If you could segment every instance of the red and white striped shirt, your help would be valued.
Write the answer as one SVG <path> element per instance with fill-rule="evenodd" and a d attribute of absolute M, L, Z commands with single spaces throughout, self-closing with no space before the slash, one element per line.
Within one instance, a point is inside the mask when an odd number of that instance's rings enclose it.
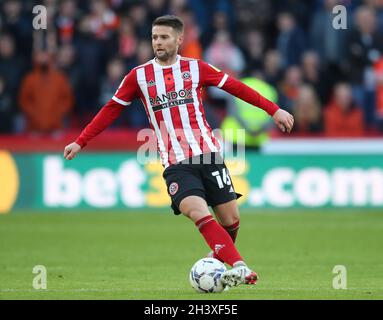
<path fill-rule="evenodd" d="M 201 60 L 186 58 L 177 55 L 176 63 L 169 66 L 162 66 L 153 59 L 131 70 L 122 81 L 120 86 L 110 101 L 104 106 L 93 120 L 84 130 L 76 141 L 80 146 L 84 147 L 88 141 L 107 127 L 120 113 L 123 108 L 131 104 L 133 99 L 140 98 L 143 104 L 151 126 L 157 139 L 158 149 L 162 163 L 165 168 L 170 165 L 200 154 L 221 151 L 219 141 L 214 135 L 206 119 L 202 102 L 202 88 L 209 86 L 216 86 L 250 103 L 263 109 L 272 116 L 278 109 L 277 105 L 263 97 L 254 90 L 205 62 Z"/>

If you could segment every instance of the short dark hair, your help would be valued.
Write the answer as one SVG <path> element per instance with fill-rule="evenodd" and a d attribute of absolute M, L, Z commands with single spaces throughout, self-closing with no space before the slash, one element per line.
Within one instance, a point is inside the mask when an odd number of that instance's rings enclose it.
<path fill-rule="evenodd" d="M 157 25 L 163 26 L 167 26 L 171 27 L 177 31 L 178 32 L 182 33 L 184 29 L 184 24 L 181 18 L 178 17 L 174 15 L 165 15 L 157 18 L 153 21 L 152 26 L 153 27 Z"/>

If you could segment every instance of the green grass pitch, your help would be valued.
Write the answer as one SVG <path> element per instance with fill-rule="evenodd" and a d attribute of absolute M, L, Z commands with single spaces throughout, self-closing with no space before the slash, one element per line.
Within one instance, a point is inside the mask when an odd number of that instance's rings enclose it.
<path fill-rule="evenodd" d="M 210 251 L 198 231 L 186 218 L 162 211 L 127 210 L 127 212 L 97 211 L 92 213 L 68 210 L 60 213 L 37 213 L 19 212 L 0 216 L 0 299 L 216 299 L 383 299 L 383 212 L 376 210 L 295 210 L 265 210 L 241 210 L 241 226 L 238 238 L 237 245 L 243 257 L 260 275 L 260 282 L 255 286 L 240 286 L 219 294 L 198 294 L 191 289 L 188 280 L 188 273 L 193 263 Z M 47 270 L 47 290 L 34 290 L 31 283 L 36 275 L 31 271 L 35 265 L 44 265 Z M 333 289 L 332 283 L 335 276 L 332 272 L 335 265 L 344 265 L 347 270 L 347 289 Z"/>

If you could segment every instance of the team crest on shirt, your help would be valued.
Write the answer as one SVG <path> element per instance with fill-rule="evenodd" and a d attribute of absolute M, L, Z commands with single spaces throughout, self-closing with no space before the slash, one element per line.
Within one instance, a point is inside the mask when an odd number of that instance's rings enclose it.
<path fill-rule="evenodd" d="M 176 191 L 177 193 L 179 186 L 178 188 L 178 183 L 174 182 L 172 182 L 169 186 L 169 194 L 172 195 L 176 194 Z"/>
<path fill-rule="evenodd" d="M 182 79 L 186 81 L 191 81 L 191 76 L 190 72 L 186 71 L 187 72 L 183 72 L 182 75 Z"/>

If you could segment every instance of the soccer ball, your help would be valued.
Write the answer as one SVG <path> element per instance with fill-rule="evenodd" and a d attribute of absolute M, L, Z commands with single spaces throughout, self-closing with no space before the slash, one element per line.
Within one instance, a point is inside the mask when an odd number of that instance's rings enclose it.
<path fill-rule="evenodd" d="M 226 271 L 225 265 L 220 261 L 214 258 L 202 258 L 195 263 L 191 269 L 189 277 L 190 283 L 193 288 L 198 292 L 203 293 L 218 293 L 223 291 L 224 287 L 221 281 L 221 277 L 222 273 Z"/>

